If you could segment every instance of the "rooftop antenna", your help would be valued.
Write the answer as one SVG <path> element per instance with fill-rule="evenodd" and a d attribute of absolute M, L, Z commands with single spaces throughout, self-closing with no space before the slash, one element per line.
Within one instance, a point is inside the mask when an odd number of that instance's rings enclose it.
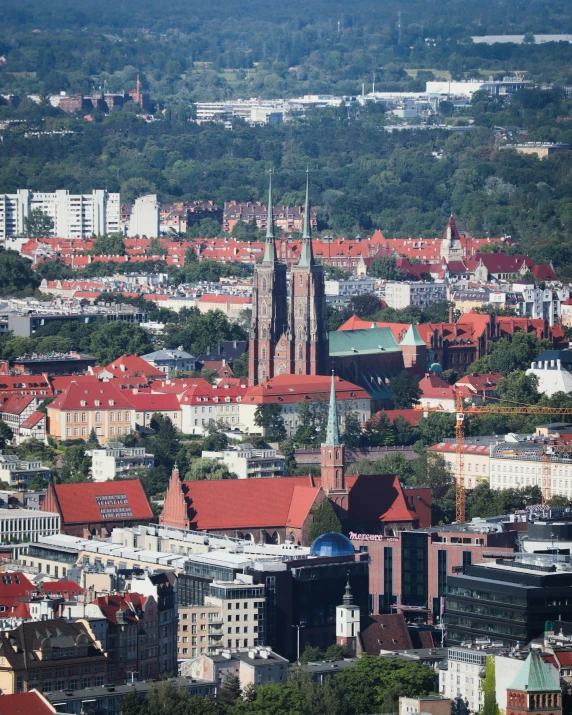
<path fill-rule="evenodd" d="M 372 93 L 375 94 L 375 86 L 376 74 L 377 73 L 373 72 L 373 80 L 372 89 Z"/>

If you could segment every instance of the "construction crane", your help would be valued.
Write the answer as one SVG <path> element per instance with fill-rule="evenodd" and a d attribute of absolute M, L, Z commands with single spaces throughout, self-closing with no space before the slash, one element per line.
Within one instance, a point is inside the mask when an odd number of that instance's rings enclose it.
<path fill-rule="evenodd" d="M 466 499 L 464 481 L 464 458 L 465 416 L 472 414 L 480 415 L 485 414 L 495 414 L 508 415 L 512 414 L 548 416 L 559 415 L 572 415 L 572 408 L 564 408 L 536 405 L 519 404 L 515 405 L 495 404 L 472 406 L 464 406 L 462 392 L 456 391 L 456 471 L 455 475 L 456 489 L 456 523 L 464 523 L 466 512 Z M 551 497 L 552 493 L 550 468 L 551 460 L 551 453 L 545 450 L 543 454 L 542 500 L 545 504 Z M 563 452 L 572 452 L 572 446 L 562 445 L 550 446 L 561 448 Z"/>

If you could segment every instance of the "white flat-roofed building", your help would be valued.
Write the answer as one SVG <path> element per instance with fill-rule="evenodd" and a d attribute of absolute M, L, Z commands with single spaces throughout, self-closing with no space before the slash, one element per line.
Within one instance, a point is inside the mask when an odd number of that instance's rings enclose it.
<path fill-rule="evenodd" d="M 90 194 L 72 194 L 67 190 L 60 190 L 50 193 L 21 189 L 15 194 L 0 194 L 0 241 L 10 237 L 26 235 L 24 220 L 35 209 L 39 209 L 52 218 L 54 225 L 52 235 L 64 238 L 88 238 L 94 235 L 117 233 L 120 229 L 120 193 L 109 193 L 104 190 L 95 190 Z"/>
<path fill-rule="evenodd" d="M 51 536 L 60 533 L 60 514 L 26 509 L 0 509 L 0 536 L 2 543 L 19 542 L 35 542 L 42 536 Z"/>
<path fill-rule="evenodd" d="M 92 457 L 92 478 L 98 482 L 111 480 L 117 477 L 126 477 L 132 469 L 154 468 L 154 455 L 146 453 L 145 448 L 139 447 L 126 447 L 120 442 L 107 442 L 104 448 L 90 450 L 86 453 Z"/>
<path fill-rule="evenodd" d="M 134 202 L 132 209 L 128 232 L 129 237 L 136 237 L 157 238 L 160 234 L 160 205 L 157 200 L 157 195 L 149 194 L 138 198 Z"/>
<path fill-rule="evenodd" d="M 40 460 L 35 460 L 31 461 L 18 459 L 17 455 L 5 455 L 0 452 L 0 481 L 4 482 L 12 486 L 20 484 L 26 484 L 35 477 L 39 477 L 46 480 L 50 478 L 51 471 L 49 467 L 45 467 Z"/>
<path fill-rule="evenodd" d="M 226 465 L 231 473 L 236 475 L 240 479 L 267 477 L 279 477 L 284 476 L 285 468 L 284 456 L 278 453 L 277 449 L 269 448 L 255 448 L 251 443 L 246 443 L 237 448 L 218 451 L 202 451 L 202 458 L 215 459 Z"/>
<path fill-rule="evenodd" d="M 419 282 L 410 282 L 388 281 L 385 287 L 385 301 L 390 308 L 400 309 L 412 305 L 420 307 L 426 307 L 437 302 L 446 300 L 447 292 L 447 285 L 438 283 L 418 281 Z"/>

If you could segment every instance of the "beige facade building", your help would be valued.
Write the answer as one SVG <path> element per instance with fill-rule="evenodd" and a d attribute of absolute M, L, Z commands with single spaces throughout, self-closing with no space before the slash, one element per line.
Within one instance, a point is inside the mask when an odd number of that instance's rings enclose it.
<path fill-rule="evenodd" d="M 214 606 L 218 608 L 223 620 L 223 633 L 222 646 L 229 649 L 252 648 L 259 645 L 264 645 L 262 613 L 265 602 L 265 591 L 264 586 L 236 581 L 231 582 L 215 581 L 210 585 L 210 595 L 205 597 L 205 606 Z"/>
<path fill-rule="evenodd" d="M 242 689 L 247 685 L 267 685 L 286 682 L 289 665 L 288 660 L 274 652 L 268 647 L 258 647 L 236 651 L 224 650 L 219 654 L 211 656 L 201 656 L 182 666 L 182 674 L 187 676 L 216 682 L 220 686 L 228 673 L 239 678 Z"/>
<path fill-rule="evenodd" d="M 479 482 L 484 481 L 489 482 L 490 474 L 490 444 L 474 444 L 466 443 L 463 447 L 464 484 L 465 488 L 470 489 L 474 488 Z M 438 455 L 442 457 L 452 475 L 456 474 L 457 457 L 456 442 L 441 442 L 440 444 L 429 447 L 429 455 Z"/>
<path fill-rule="evenodd" d="M 202 655 L 212 655 L 222 647 L 223 627 L 222 609 L 217 606 L 178 606 L 177 656 L 178 660 L 193 658 Z"/>

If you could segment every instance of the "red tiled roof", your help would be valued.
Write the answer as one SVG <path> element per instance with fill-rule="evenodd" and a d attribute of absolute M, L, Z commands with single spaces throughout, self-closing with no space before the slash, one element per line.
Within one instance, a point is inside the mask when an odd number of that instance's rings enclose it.
<path fill-rule="evenodd" d="M 165 379 L 166 378 L 152 381 L 149 386 L 153 392 L 166 394 L 170 393 L 178 395 L 182 395 L 186 391 L 195 386 L 199 387 L 207 391 L 212 387 L 208 381 L 203 378 L 187 378 Z"/>
<path fill-rule="evenodd" d="M 0 412 L 5 413 L 19 415 L 23 413 L 36 399 L 34 396 L 22 394 L 10 394 L 0 405 Z"/>
<path fill-rule="evenodd" d="M 423 417 L 423 410 L 417 409 L 404 409 L 400 410 L 385 410 L 385 413 L 389 419 L 392 425 L 397 417 L 401 417 L 406 420 L 412 425 L 416 425 L 420 422 Z"/>
<path fill-rule="evenodd" d="M 455 395 L 454 388 L 448 383 L 433 373 L 428 373 L 419 381 L 419 387 L 422 393 L 422 398 L 450 399 L 454 399 Z"/>
<path fill-rule="evenodd" d="M 104 368 L 112 374 L 123 376 L 128 374 L 133 375 L 140 375 L 148 377 L 159 377 L 164 376 L 164 372 L 150 364 L 142 358 L 136 355 L 128 355 L 124 354 Z"/>
<path fill-rule="evenodd" d="M 136 410 L 140 412 L 152 412 L 177 411 L 181 409 L 177 395 L 169 393 L 165 394 L 161 393 L 140 392 L 136 393 L 129 391 L 128 396 L 129 401 L 133 404 Z"/>
<path fill-rule="evenodd" d="M 80 381 L 73 379 L 68 387 L 49 404 L 48 410 L 61 410 L 82 409 L 86 410 L 109 409 L 133 409 L 133 405 L 128 396 L 123 392 L 111 381 L 106 382 L 98 380 L 95 376 L 90 379 Z"/>
<path fill-rule="evenodd" d="M 30 415 L 21 423 L 20 427 L 24 429 L 30 429 L 34 427 L 42 421 L 46 417 L 45 413 L 39 411 L 35 411 Z"/>
<path fill-rule="evenodd" d="M 284 477 L 254 480 L 191 481 L 181 483 L 188 505 L 188 517 L 194 530 L 208 530 L 267 528 L 283 526 L 299 529 L 316 499 L 322 478 L 300 477 Z M 349 518 L 355 522 L 402 521 L 409 522 L 417 517 L 408 510 L 403 492 L 396 475 L 355 475 L 345 477 L 349 493 Z"/>
<path fill-rule="evenodd" d="M 63 524 L 95 523 L 114 520 L 123 521 L 128 520 L 146 520 L 152 518 L 152 511 L 139 479 L 130 480 L 60 484 L 50 483 L 49 489 L 54 489 L 61 514 Z M 122 509 L 131 509 L 131 515 L 123 515 L 118 512 Z M 126 496 L 126 502 L 122 503 L 118 496 Z M 44 502 L 44 510 L 46 510 L 47 498 Z M 116 516 L 112 510 L 117 510 Z M 95 500 L 99 498 L 100 504 Z"/>
<path fill-rule="evenodd" d="M 65 600 L 74 599 L 77 595 L 85 593 L 85 589 L 75 582 L 63 580 L 59 581 L 50 581 L 44 580 L 42 583 L 44 594 L 50 597 L 61 597 Z"/>
<path fill-rule="evenodd" d="M 130 621 L 134 621 L 138 620 L 137 611 L 129 607 L 132 605 L 136 608 L 143 608 L 147 599 L 140 594 L 134 593 L 127 593 L 123 595 L 114 594 L 103 596 L 96 598 L 94 602 L 98 605 L 107 619 L 112 623 L 117 625 L 118 621 L 117 616 L 118 611 L 122 611 L 124 618 Z"/>
<path fill-rule="evenodd" d="M 249 388 L 244 398 L 245 402 L 256 404 L 281 403 L 297 403 L 305 399 L 328 398 L 331 386 L 331 376 L 301 375 L 279 375 L 263 383 Z M 335 377 L 336 400 L 370 399 L 369 394 L 364 389 L 341 378 Z"/>
<path fill-rule="evenodd" d="M 57 712 L 55 707 L 35 689 L 25 693 L 9 694 L 0 696 L 0 715 L 51 715 Z"/>
<path fill-rule="evenodd" d="M 0 392 L 28 393 L 29 395 L 32 391 L 36 392 L 37 396 L 47 397 L 53 395 L 53 390 L 48 377 L 45 373 L 41 375 L 0 375 Z M 47 393 L 44 395 L 40 394 L 43 392 Z"/>
<path fill-rule="evenodd" d="M 404 615 L 400 613 L 392 614 L 372 615 L 366 618 L 361 629 L 360 635 L 363 651 L 370 655 L 379 656 L 380 651 L 399 651 L 413 648 L 412 642 Z"/>

